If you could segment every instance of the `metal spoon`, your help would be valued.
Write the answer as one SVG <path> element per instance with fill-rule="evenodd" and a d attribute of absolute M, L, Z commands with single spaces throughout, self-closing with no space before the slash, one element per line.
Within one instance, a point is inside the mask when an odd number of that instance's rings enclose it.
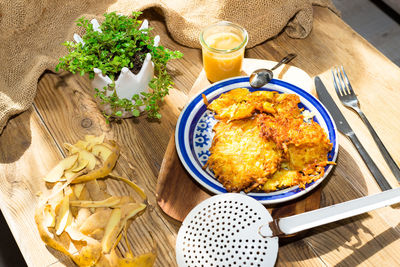
<path fill-rule="evenodd" d="M 271 81 L 273 77 L 273 73 L 272 71 L 276 69 L 283 64 L 285 64 L 289 62 L 297 56 L 296 54 L 289 54 L 286 56 L 274 66 L 271 70 L 267 69 L 260 69 L 253 71 L 253 72 L 250 76 L 250 86 L 254 88 L 259 88 L 263 86 Z"/>

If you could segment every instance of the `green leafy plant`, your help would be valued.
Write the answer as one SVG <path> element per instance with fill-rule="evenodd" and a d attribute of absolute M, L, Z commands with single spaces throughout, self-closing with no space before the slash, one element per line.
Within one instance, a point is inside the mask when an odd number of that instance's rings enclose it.
<path fill-rule="evenodd" d="M 130 112 L 136 117 L 140 115 L 139 107 L 143 106 L 149 118 L 160 118 L 159 104 L 169 92 L 173 83 L 171 78 L 167 71 L 166 65 L 169 60 L 183 57 L 180 51 L 172 51 L 160 45 L 154 47 L 154 38 L 150 36 L 151 28 L 139 30 L 141 22 L 138 18 L 142 12 L 133 12 L 131 16 L 118 15 L 114 12 L 104 14 L 105 19 L 100 26 L 101 32 L 95 31 L 92 24 L 86 19 L 82 17 L 76 21 L 78 26 L 82 27 L 87 31 L 82 37 L 84 44 L 68 41 L 62 44 L 67 47 L 69 53 L 60 59 L 55 71 L 62 69 L 82 75 L 88 74 L 90 79 L 93 79 L 95 75 L 93 68 L 97 68 L 101 70 L 104 75 L 108 75 L 112 81 L 108 88 L 95 88 L 95 97 L 100 98 L 102 104 L 109 103 L 114 113 L 105 117 L 108 118 L 113 115 L 119 117 L 122 115 L 122 110 Z M 149 83 L 150 92 L 133 95 L 132 99 L 119 99 L 115 91 L 115 81 L 118 79 L 120 72 L 123 67 L 129 68 L 133 73 L 137 74 L 140 70 L 147 53 L 151 54 L 154 65 L 154 70 L 155 76 Z M 109 88 L 115 92 L 111 96 L 107 96 L 106 92 Z"/>

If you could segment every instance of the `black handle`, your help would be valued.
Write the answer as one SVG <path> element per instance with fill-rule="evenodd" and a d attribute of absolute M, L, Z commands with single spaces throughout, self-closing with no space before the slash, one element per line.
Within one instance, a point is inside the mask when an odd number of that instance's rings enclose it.
<path fill-rule="evenodd" d="M 392 188 L 380 171 L 367 152 L 359 140 L 356 136 L 354 132 L 351 132 L 351 133 L 347 135 L 353 143 L 357 149 L 362 158 L 366 164 L 368 168 L 374 177 L 376 181 L 380 187 L 382 191 L 387 191 L 385 190 L 393 189 Z"/>
<path fill-rule="evenodd" d="M 361 110 L 357 110 L 361 118 L 366 125 L 370 132 L 372 136 L 383 156 L 389 167 L 397 180 L 400 182 L 400 169 L 394 160 L 391 156 L 373 128 L 364 114 Z"/>
<path fill-rule="evenodd" d="M 297 54 L 289 54 L 285 57 L 279 62 L 271 69 L 272 71 L 276 69 L 283 64 L 289 63 L 289 62 L 297 56 Z"/>

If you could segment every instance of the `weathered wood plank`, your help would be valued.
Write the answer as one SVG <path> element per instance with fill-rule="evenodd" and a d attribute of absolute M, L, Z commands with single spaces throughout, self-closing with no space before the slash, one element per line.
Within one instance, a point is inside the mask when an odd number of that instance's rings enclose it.
<path fill-rule="evenodd" d="M 341 221 L 330 224 L 310 230 L 304 239 L 322 259 L 329 266 L 335 266 L 339 264 L 343 266 L 354 266 L 361 263 L 372 266 L 377 262 L 373 255 L 372 251 L 357 251 L 361 244 L 370 244 L 372 248 L 380 251 L 378 256 L 386 259 L 382 263 L 391 263 L 400 264 L 400 259 L 396 253 L 399 243 L 391 243 L 395 240 L 400 240 L 400 233 L 398 229 L 392 228 L 379 214 L 385 210 L 390 211 L 393 217 L 400 218 L 400 211 L 389 207 Z M 324 184 L 322 206 L 328 206 L 364 196 L 363 182 L 347 175 L 349 168 L 353 169 L 352 173 L 359 177 L 361 172 L 356 166 L 356 162 L 350 154 L 345 151 L 343 147 L 340 147 L 340 154 L 335 171 L 328 181 Z M 387 242 L 380 242 L 376 240 L 384 230 L 388 232 L 386 234 L 391 236 Z"/>
<path fill-rule="evenodd" d="M 400 67 L 400 56 L 398 52 L 398 48 L 400 45 L 400 26 L 398 22 L 398 17 L 400 13 L 400 2 L 397 0 L 355 0 L 351 1 L 341 0 L 334 0 L 332 1 L 341 12 L 341 18 L 353 28 L 357 32 Z M 391 6 L 393 10 L 389 10 Z"/>
<path fill-rule="evenodd" d="M 76 87 L 72 80 L 78 83 L 83 82 L 69 75 L 64 77 L 49 73 L 43 76 L 38 86 L 38 93 L 35 101 L 39 111 L 49 128 L 54 129 L 52 133 L 56 141 L 60 145 L 64 142 L 74 142 L 87 134 L 93 134 L 98 135 L 105 131 L 107 138 L 115 139 L 121 148 L 121 156 L 115 169 L 117 173 L 134 179 L 147 192 L 149 204 L 148 211 L 133 222 L 129 232 L 129 239 L 137 254 L 151 251 L 153 242 L 149 233 L 153 233 L 153 237 L 158 245 L 158 266 L 165 266 L 174 261 L 173 249 L 174 245 L 169 237 L 175 233 L 166 222 L 161 213 L 156 207 L 154 195 L 156 179 L 163 152 L 161 149 L 166 146 L 163 142 L 172 130 L 169 120 L 160 123 L 156 122 L 148 123 L 143 117 L 136 120 L 125 120 L 120 123 L 106 124 L 105 119 L 97 109 L 92 99 L 92 95 L 86 92 L 83 83 Z M 129 193 L 126 187 L 111 182 L 109 188 L 112 193 L 123 194 Z M 94 123 L 81 123 L 89 120 Z"/>
<path fill-rule="evenodd" d="M 73 263 L 70 260 L 52 249 L 47 249 L 41 240 L 34 221 L 34 213 L 37 203 L 38 193 L 46 191 L 45 184 L 41 182 L 43 177 L 62 156 L 43 123 L 33 107 L 27 111 L 11 119 L 1 136 L 0 141 L 0 207 L 5 218 L 27 264 L 34 266 L 46 266 L 60 260 L 70 265 Z"/>
<path fill-rule="evenodd" d="M 158 251 L 157 266 L 167 266 L 175 263 L 174 245 L 177 228 L 163 217 L 163 213 L 158 208 L 155 201 L 155 189 L 156 179 L 167 144 L 169 135 L 172 133 L 179 111 L 175 106 L 181 106 L 187 100 L 182 93 L 172 90 L 171 95 L 176 96 L 173 102 L 166 102 L 162 107 L 163 120 L 159 121 L 149 121 L 143 117 L 136 119 L 122 121 L 121 123 L 106 124 L 105 120 L 96 107 L 90 87 L 85 79 L 80 79 L 67 73 L 59 75 L 48 73 L 40 81 L 38 87 L 38 94 L 35 101 L 42 116 L 55 138 L 56 142 L 60 145 L 64 142 L 73 142 L 87 134 L 100 134 L 105 131 L 108 138 L 114 138 L 121 146 L 121 156 L 115 172 L 131 177 L 144 188 L 149 197 L 149 211 L 135 221 L 129 232 L 130 241 L 138 254 L 151 250 L 152 243 L 150 233 L 153 233 L 153 237 L 158 245 Z M 172 49 L 178 49 L 184 52 L 187 58 L 170 64 L 170 68 L 175 74 L 174 78 L 181 77 L 180 73 L 175 73 L 175 69 L 193 70 L 194 73 L 199 66 L 193 65 L 191 59 L 200 53 L 196 50 L 190 49 L 179 46 L 174 43 L 174 48 L 168 45 L 172 42 L 162 29 L 166 29 L 162 21 L 156 20 L 150 24 L 156 28 L 155 33 L 160 34 L 163 44 Z M 127 191 L 111 183 L 111 191 L 122 193 Z M 186 79 L 195 80 L 195 76 L 185 75 Z M 177 85 L 185 79 L 175 79 Z M 175 101 L 179 98 L 183 99 L 181 105 Z"/>
<path fill-rule="evenodd" d="M 278 253 L 278 258 L 275 266 L 302 266 L 306 267 L 311 266 L 315 267 L 326 266 L 322 260 L 312 249 L 307 241 L 301 240 L 302 236 L 300 236 L 293 240 L 284 242 L 280 242 L 279 246 L 280 245 Z"/>
<path fill-rule="evenodd" d="M 128 176 L 142 186 L 149 197 L 150 206 L 146 212 L 133 223 L 129 230 L 129 239 L 137 254 L 148 251 L 153 247 L 150 232 L 158 244 L 156 266 L 175 266 L 175 237 L 180 225 L 165 216 L 157 206 L 155 196 L 156 180 L 167 144 L 182 106 L 187 100 L 186 96 L 201 69 L 201 55 L 199 50 L 182 47 L 169 38 L 162 20 L 154 12 L 145 12 L 163 43 L 169 48 L 183 51 L 186 57 L 169 65 L 174 72 L 175 88 L 162 107 L 163 118 L 160 122 L 148 121 L 143 117 L 108 125 L 96 107 L 86 80 L 67 74 L 46 74 L 40 79 L 38 93 L 35 102 L 38 112 L 28 111 L 13 119 L 0 137 L 0 200 L 0 206 L 27 262 L 33 266 L 45 266 L 57 259 L 46 250 L 37 233 L 33 220 L 33 213 L 37 198 L 34 194 L 44 186 L 40 178 L 62 157 L 58 147 L 64 142 L 73 142 L 87 134 L 100 134 L 105 131 L 108 138 L 113 138 L 121 145 L 122 153 L 115 172 Z M 310 36 L 303 40 L 290 39 L 284 34 L 275 39 L 247 51 L 247 57 L 276 60 L 290 52 L 296 52 L 299 56 L 291 63 L 304 70 L 311 76 L 320 75 L 358 136 L 391 184 L 397 187 L 397 182 L 386 165 L 367 129 L 356 115 L 342 106 L 334 94 L 329 70 L 332 66 L 343 64 L 358 95 L 364 111 L 394 158 L 399 162 L 400 156 L 395 152 L 400 151 L 399 134 L 400 130 L 398 106 L 400 95 L 396 87 L 400 82 L 400 69 L 358 35 L 334 14 L 326 9 L 315 7 L 314 28 Z M 386 264 L 398 265 L 399 231 L 400 212 L 398 207 L 380 209 L 358 217 L 311 230 L 298 240 L 282 241 L 277 266 L 304 266 L 372 264 L 379 262 Z M 338 164 L 332 176 L 324 183 L 322 205 L 325 206 L 380 191 L 353 145 L 341 135 L 339 141 L 341 145 Z M 114 192 L 127 193 L 127 189 L 112 183 L 109 188 Z"/>

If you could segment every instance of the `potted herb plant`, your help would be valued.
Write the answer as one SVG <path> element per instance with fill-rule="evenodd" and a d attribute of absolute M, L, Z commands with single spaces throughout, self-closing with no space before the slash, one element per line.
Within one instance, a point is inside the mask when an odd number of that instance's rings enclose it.
<path fill-rule="evenodd" d="M 149 118 L 160 118 L 159 104 L 168 93 L 173 83 L 166 67 L 168 61 L 172 59 L 181 58 L 183 54 L 178 51 L 172 51 L 159 45 L 159 36 L 153 37 L 149 35 L 151 31 L 146 20 L 142 22 L 138 18 L 141 12 L 133 12 L 130 17 L 113 13 L 104 14 L 105 20 L 100 24 L 95 20 L 90 21 L 84 18 L 78 20 L 77 25 L 84 28 L 86 32 L 82 37 L 74 35 L 75 42 L 68 41 L 63 44 L 67 47 L 69 53 L 60 59 L 55 71 L 62 69 L 83 75 L 87 74 L 95 91 L 94 95 L 107 120 L 111 117 L 123 118 L 140 115 L 141 111 L 146 111 Z"/>

